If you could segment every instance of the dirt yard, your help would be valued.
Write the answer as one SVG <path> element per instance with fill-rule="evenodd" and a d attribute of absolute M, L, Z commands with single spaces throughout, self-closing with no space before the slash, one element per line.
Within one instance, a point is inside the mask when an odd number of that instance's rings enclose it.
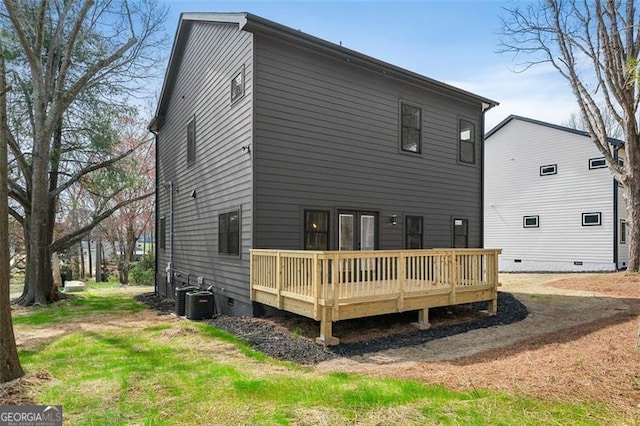
<path fill-rule="evenodd" d="M 317 365 L 318 371 L 344 371 L 416 379 L 445 384 L 449 387 L 466 390 L 484 388 L 521 393 L 544 399 L 601 402 L 621 411 L 640 414 L 640 355 L 636 347 L 640 309 L 640 275 L 610 274 L 501 274 L 502 290 L 513 293 L 529 310 L 528 318 L 517 323 L 476 330 L 411 347 L 390 350 L 364 356 L 331 360 Z"/>

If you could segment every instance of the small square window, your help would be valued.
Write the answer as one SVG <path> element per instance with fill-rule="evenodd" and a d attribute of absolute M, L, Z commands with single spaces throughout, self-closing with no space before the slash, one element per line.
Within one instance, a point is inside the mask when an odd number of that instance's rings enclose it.
<path fill-rule="evenodd" d="M 595 158 L 589 159 L 589 169 L 594 169 L 605 168 L 607 167 L 605 157 L 600 157 L 602 158 Z"/>
<path fill-rule="evenodd" d="M 625 220 L 621 220 L 620 223 L 620 241 L 619 239 L 620 244 L 626 244 L 627 236 L 627 229 L 626 222 Z"/>
<path fill-rule="evenodd" d="M 476 160 L 475 151 L 475 128 L 474 124 L 464 119 L 459 119 L 459 162 L 470 164 L 475 164 Z"/>
<path fill-rule="evenodd" d="M 617 161 L 618 165 L 622 167 L 624 167 L 624 159 L 622 158 L 618 158 Z"/>
<path fill-rule="evenodd" d="M 582 225 L 585 226 L 597 226 L 601 225 L 601 212 L 592 212 L 590 213 L 582 213 Z"/>
<path fill-rule="evenodd" d="M 557 164 L 554 164 L 550 165 L 540 166 L 540 176 L 552 175 L 557 174 Z"/>
<path fill-rule="evenodd" d="M 421 152 L 421 137 L 422 111 L 420 107 L 401 103 L 401 150 L 406 152 L 419 153 Z"/>
<path fill-rule="evenodd" d="M 524 216 L 523 219 L 523 227 L 526 228 L 538 228 L 539 226 L 539 216 L 535 215 L 537 216 Z"/>
<path fill-rule="evenodd" d="M 244 66 L 241 71 L 236 74 L 231 81 L 231 103 L 235 102 L 244 96 L 245 88 L 245 78 Z"/>

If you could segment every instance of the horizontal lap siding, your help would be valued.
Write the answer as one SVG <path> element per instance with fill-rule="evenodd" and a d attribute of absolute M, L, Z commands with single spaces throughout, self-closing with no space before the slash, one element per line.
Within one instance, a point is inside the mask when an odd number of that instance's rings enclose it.
<path fill-rule="evenodd" d="M 469 246 L 481 247 L 481 198 L 480 143 L 482 115 L 480 104 L 441 95 L 337 59 L 258 34 L 255 38 L 256 70 L 255 101 L 255 215 L 254 246 L 260 248 L 300 249 L 303 243 L 302 220 L 304 208 L 330 210 L 332 214 L 330 239 L 334 249 L 337 235 L 335 216 L 338 209 L 370 210 L 379 212 L 380 249 L 402 248 L 404 235 L 403 214 L 424 216 L 426 247 L 451 247 L 451 220 L 453 216 L 468 218 L 470 223 Z M 401 99 L 422 106 L 423 155 L 399 153 L 399 103 Z M 458 116 L 473 121 L 476 126 L 476 165 L 470 166 L 457 164 Z M 392 214 L 397 214 L 398 223 L 394 228 L 389 221 Z"/>
<path fill-rule="evenodd" d="M 535 270 L 586 270 L 597 265 L 613 265 L 613 180 L 608 169 L 588 170 L 589 158 L 602 157 L 590 138 L 564 131 L 515 119 L 511 121 L 487 139 L 485 153 L 485 247 L 502 248 L 501 265 L 502 270 L 520 270 L 528 264 L 537 265 Z M 582 213 L 602 211 L 602 226 L 582 226 Z M 523 216 L 539 216 L 539 228 L 523 228 Z M 540 166 L 557 164 L 557 175 L 540 176 Z M 521 264 L 514 263 L 514 259 L 522 259 Z M 572 262 L 584 262 L 581 267 Z"/>
<path fill-rule="evenodd" d="M 218 294 L 227 297 L 249 304 L 249 250 L 251 246 L 252 210 L 252 172 L 251 157 L 240 148 L 251 144 L 252 136 L 251 102 L 253 87 L 252 45 L 251 34 L 239 30 L 237 25 L 194 23 L 190 31 L 163 126 L 158 133 L 159 177 L 161 181 L 174 181 L 174 201 L 175 231 L 174 268 L 204 278 L 205 286 L 213 285 Z M 218 215 L 236 208 L 241 208 L 241 257 L 218 255 Z M 167 218 L 167 249 L 159 253 L 159 266 L 163 269 L 169 260 L 169 202 L 168 191 L 161 188 L 158 199 L 158 214 Z M 196 114 L 196 163 L 188 168 L 186 160 L 186 126 L 192 115 Z M 230 105 L 230 80 L 245 65 L 245 96 L 234 105 Z M 190 195 L 195 190 L 195 199 Z"/>

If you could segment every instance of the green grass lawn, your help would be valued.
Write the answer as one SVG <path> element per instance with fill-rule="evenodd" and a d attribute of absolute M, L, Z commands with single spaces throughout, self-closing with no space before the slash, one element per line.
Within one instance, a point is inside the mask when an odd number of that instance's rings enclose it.
<path fill-rule="evenodd" d="M 144 308 L 132 300 L 131 292 L 95 289 L 55 307 L 38 308 L 15 317 L 16 332 L 65 328 L 62 324 L 83 324 L 83 330 L 65 333 L 36 346 L 21 350 L 21 361 L 28 371 L 47 369 L 55 379 L 39 388 L 34 395 L 38 404 L 63 404 L 66 425 L 122 425 L 137 424 L 154 425 L 255 424 L 259 425 L 316 424 L 433 424 L 456 425 L 620 424 L 630 422 L 603 406 L 534 401 L 528 398 L 485 391 L 455 392 L 442 387 L 414 381 L 379 378 L 341 373 L 325 374 L 291 364 L 277 361 L 253 350 L 229 334 L 201 324 L 160 319 L 154 315 L 147 315 L 137 326 L 118 322 L 142 312 Z"/>

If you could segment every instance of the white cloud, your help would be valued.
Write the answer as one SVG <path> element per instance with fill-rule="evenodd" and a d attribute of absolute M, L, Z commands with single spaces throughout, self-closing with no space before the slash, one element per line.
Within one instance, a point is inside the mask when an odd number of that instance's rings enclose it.
<path fill-rule="evenodd" d="M 521 73 L 512 72 L 504 63 L 484 70 L 478 70 L 467 80 L 447 83 L 500 102 L 499 106 L 494 108 L 487 113 L 485 128 L 489 130 L 509 115 L 514 114 L 552 123 L 561 124 L 567 120 L 571 114 L 578 111 L 578 106 L 567 82 L 550 65 L 539 65 Z"/>

